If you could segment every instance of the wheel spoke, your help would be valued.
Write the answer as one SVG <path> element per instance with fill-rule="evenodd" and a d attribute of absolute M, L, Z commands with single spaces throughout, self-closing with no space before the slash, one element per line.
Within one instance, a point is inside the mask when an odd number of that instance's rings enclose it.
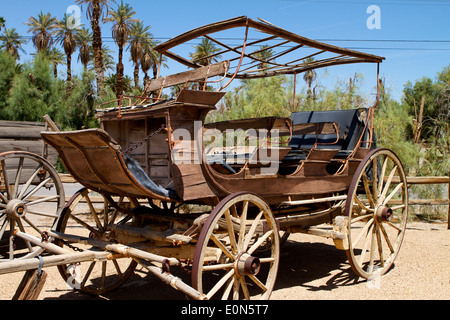
<path fill-rule="evenodd" d="M 224 215 L 225 215 L 227 227 L 228 235 L 229 235 L 230 243 L 233 255 L 234 253 L 235 255 L 238 251 L 234 229 L 231 217 L 230 212 L 231 211 L 227 210 Z"/>
<path fill-rule="evenodd" d="M 389 158 L 387 157 L 386 157 L 383 162 L 382 168 L 379 180 L 379 190 L 382 190 L 383 188 L 383 184 L 386 171 Z"/>
<path fill-rule="evenodd" d="M 42 168 L 42 167 L 40 164 L 30 177 L 22 188 L 20 193 L 19 194 L 17 198 L 23 200 L 23 197 L 25 193 Z"/>
<path fill-rule="evenodd" d="M 2 192 L 0 192 L 0 198 L 3 202 L 3 203 L 7 204 L 9 202 L 7 198 L 4 196 Z"/>
<path fill-rule="evenodd" d="M 393 247 L 389 237 L 385 229 L 383 224 L 380 224 L 380 228 L 382 232 L 386 242 L 390 250 L 391 254 L 395 252 L 394 248 Z"/>
<path fill-rule="evenodd" d="M 358 205 L 364 210 L 368 212 L 372 212 L 375 210 L 364 205 L 360 199 L 359 199 L 358 195 L 355 195 L 355 200 Z"/>
<path fill-rule="evenodd" d="M 3 179 L 6 190 L 7 198 L 12 199 L 10 192 L 9 185 L 9 181 L 8 177 L 7 168 L 5 160 L 1 160 L 0 163 L 0 164 L 2 168 Z M 7 202 L 9 201 L 4 201 Z"/>
<path fill-rule="evenodd" d="M 354 241 L 352 241 L 355 247 L 357 245 L 363 236 L 368 234 L 368 231 L 367 231 L 371 226 L 372 228 L 373 222 L 374 224 L 374 220 L 372 217 L 364 226 L 362 230 L 360 232 L 357 237 Z M 354 222 L 355 221 L 352 221 L 352 225 Z"/>
<path fill-rule="evenodd" d="M 68 213 L 69 216 L 78 223 L 82 225 L 84 227 L 98 236 L 101 237 L 101 232 L 99 230 L 95 229 L 85 222 L 74 215 L 70 213 Z"/>
<path fill-rule="evenodd" d="M 27 203 L 27 207 L 29 207 L 37 204 L 54 200 L 58 199 L 61 197 L 58 195 L 53 195 L 55 196 L 50 196 L 43 198 Z"/>
<path fill-rule="evenodd" d="M 22 219 L 26 222 L 27 222 L 28 225 L 34 229 L 40 234 L 42 233 L 42 230 L 38 227 L 26 217 L 22 217 Z M 19 219 L 18 221 L 20 221 Z M 25 232 L 24 230 L 23 232 Z"/>
<path fill-rule="evenodd" d="M 376 244 L 377 246 L 376 240 L 377 226 L 375 223 L 374 226 L 371 236 L 371 245 L 369 255 L 370 256 L 369 261 L 368 273 L 373 273 L 374 267 L 374 261 L 376 253 Z"/>
<path fill-rule="evenodd" d="M 249 278 L 257 285 L 264 291 L 262 292 L 266 292 L 267 290 L 266 286 L 256 277 L 253 275 L 249 275 Z"/>
<path fill-rule="evenodd" d="M 373 170 L 373 198 L 376 199 L 377 199 L 379 195 L 378 184 L 378 158 L 376 157 L 375 156 L 372 162 L 373 167 L 372 172 Z M 375 204 L 375 201 L 374 202 Z"/>
<path fill-rule="evenodd" d="M 38 191 L 47 183 L 51 180 L 51 177 L 44 179 L 38 186 L 37 186 L 33 189 L 25 196 L 20 200 L 26 201 L 24 200 L 26 200 L 33 195 Z"/>
<path fill-rule="evenodd" d="M 384 200 L 388 191 L 395 173 L 396 173 L 397 169 L 397 166 L 395 166 L 391 172 L 387 180 L 381 195 L 379 199 L 379 201 L 381 204 Z"/>
<path fill-rule="evenodd" d="M 250 297 L 247 285 L 245 279 L 245 277 L 239 277 L 239 281 L 244 295 L 245 300 L 250 300 Z"/>
<path fill-rule="evenodd" d="M 378 250 L 380 262 L 382 269 L 384 266 L 383 248 L 383 247 L 381 239 L 380 230 L 380 225 L 378 225 L 376 230 L 376 234 Z"/>
<path fill-rule="evenodd" d="M 90 209 L 90 212 L 95 221 L 97 226 L 100 231 L 103 231 L 104 229 L 98 216 L 95 208 L 94 207 L 90 198 L 87 194 L 85 197 L 85 199 Z"/>
<path fill-rule="evenodd" d="M 400 233 L 401 232 L 403 232 L 403 229 L 402 229 L 391 222 L 390 221 L 386 221 L 385 223 L 395 229 Z"/>
<path fill-rule="evenodd" d="M 248 247 L 252 238 L 255 233 L 256 229 L 259 224 L 261 218 L 264 212 L 265 211 L 261 211 L 258 215 L 253 222 L 249 231 L 245 237 L 244 245 L 243 247 L 243 251 L 245 251 Z"/>
<path fill-rule="evenodd" d="M 226 264 L 221 264 L 207 265 L 203 266 L 203 270 L 206 271 L 210 271 L 223 270 L 227 269 L 232 268 L 234 267 L 234 263 L 224 263 Z"/>
<path fill-rule="evenodd" d="M 264 243 L 267 239 L 269 237 L 273 234 L 274 234 L 274 230 L 269 230 L 271 231 L 266 232 L 263 236 L 259 238 L 257 242 L 255 242 L 252 246 L 247 252 L 248 254 L 252 254 L 256 249 Z"/>
<path fill-rule="evenodd" d="M 2 223 L 4 224 L 1 226 L 0 233 L 0 239 L 4 238 L 3 237 L 3 235 L 5 231 L 6 230 L 9 223 L 9 221 L 6 217 L 6 215 Z"/>
<path fill-rule="evenodd" d="M 234 257 L 233 255 L 225 246 L 214 234 L 211 234 L 211 239 L 224 254 L 230 259 L 234 261 Z"/>
<path fill-rule="evenodd" d="M 234 284 L 234 278 L 230 278 L 228 281 L 226 288 L 222 296 L 222 300 L 227 300 L 230 294 Z"/>
<path fill-rule="evenodd" d="M 18 189 L 20 182 L 22 171 L 24 159 L 23 157 L 20 157 L 19 163 L 17 169 L 16 175 L 12 197 L 15 198 L 17 197 Z"/>
<path fill-rule="evenodd" d="M 398 192 L 402 188 L 404 184 L 403 183 L 399 183 L 395 188 L 389 195 L 385 200 L 383 203 L 385 205 L 389 203 L 390 201 Z"/>
<path fill-rule="evenodd" d="M 375 206 L 372 194 L 372 192 L 370 189 L 369 182 L 367 176 L 365 172 L 363 172 L 362 175 L 363 183 L 365 191 L 365 193 L 367 196 L 370 206 L 373 207 Z M 366 207 L 365 206 L 361 204 L 362 207 Z"/>
<path fill-rule="evenodd" d="M 232 269 L 221 278 L 212 289 L 208 292 L 207 297 L 208 299 L 212 299 L 211 298 L 228 280 L 229 279 L 234 275 L 234 269 Z"/>
<path fill-rule="evenodd" d="M 363 246 L 361 252 L 358 265 L 362 266 L 364 261 L 364 257 L 367 251 L 367 247 L 371 239 L 371 236 L 370 236 L 373 231 L 373 224 L 372 224 L 369 229 L 364 240 Z"/>
<path fill-rule="evenodd" d="M 247 219 L 248 203 L 249 205 L 248 201 L 244 201 L 243 206 L 242 214 L 240 217 L 240 226 L 238 244 L 238 249 L 241 251 L 245 250 L 244 249 L 244 242 L 245 232 Z"/>

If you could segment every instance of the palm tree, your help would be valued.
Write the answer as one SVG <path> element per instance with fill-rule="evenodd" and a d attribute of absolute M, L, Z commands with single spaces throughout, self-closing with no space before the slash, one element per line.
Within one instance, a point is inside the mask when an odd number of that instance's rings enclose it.
<path fill-rule="evenodd" d="M 19 55 L 19 50 L 25 53 L 25 52 L 22 47 L 22 44 L 26 43 L 28 41 L 24 39 L 21 39 L 20 35 L 17 33 L 15 28 L 10 29 L 6 28 L 3 33 L 0 37 L 0 41 L 3 43 L 0 45 L 0 49 L 4 49 L 5 50 L 13 56 L 16 60 L 20 58 Z"/>
<path fill-rule="evenodd" d="M 213 57 L 211 56 L 221 50 L 215 46 L 214 42 L 204 37 L 201 42 L 201 44 L 195 46 L 195 52 L 190 54 L 190 56 L 194 62 L 200 65 L 205 66 L 209 65 L 218 61 L 218 60 L 222 56 L 218 55 Z M 201 82 L 197 84 L 200 89 Z M 195 91 L 195 84 L 194 89 Z"/>
<path fill-rule="evenodd" d="M 131 55 L 131 59 L 135 66 L 134 74 L 134 78 L 135 88 L 138 89 L 139 87 L 139 64 L 143 56 L 144 52 L 144 47 L 152 41 L 152 36 L 149 31 L 151 26 L 145 27 L 143 22 L 139 20 L 139 21 L 135 22 L 131 24 L 130 43 L 129 48 Z"/>
<path fill-rule="evenodd" d="M 80 60 L 84 67 L 85 72 L 87 70 L 87 66 L 89 62 L 91 59 L 92 38 L 92 34 L 88 29 L 84 28 L 81 28 L 77 33 L 76 37 L 77 45 L 79 48 L 79 52 L 78 60 L 79 62 Z"/>
<path fill-rule="evenodd" d="M 79 30 L 79 27 L 74 24 L 71 17 L 69 15 L 65 14 L 62 20 L 57 23 L 55 30 L 56 40 L 62 44 L 67 58 L 67 92 L 70 93 L 71 87 L 72 76 L 71 69 L 71 65 L 72 55 L 75 51 L 77 46 L 76 37 Z"/>
<path fill-rule="evenodd" d="M 209 65 L 216 62 L 220 59 L 220 55 L 212 57 L 210 56 L 220 51 L 220 49 L 216 47 L 214 43 L 210 40 L 206 38 L 202 38 L 202 43 L 194 47 L 195 48 L 195 52 L 190 54 L 190 56 L 193 60 L 193 62 L 195 62 L 200 65 L 205 66 Z"/>
<path fill-rule="evenodd" d="M 88 19 L 91 21 L 91 25 L 93 34 L 93 40 L 92 44 L 94 55 L 94 63 L 96 75 L 98 91 L 102 89 L 104 80 L 104 73 L 102 45 L 102 37 L 101 32 L 100 23 L 106 8 L 106 12 L 110 11 L 109 10 L 109 6 L 111 2 L 115 3 L 114 0 L 76 0 L 76 3 L 80 5 L 87 5 L 87 10 L 86 14 Z"/>
<path fill-rule="evenodd" d="M 153 68 L 153 75 L 155 79 L 157 75 L 157 67 L 160 60 L 160 54 L 154 50 L 155 45 L 158 43 L 152 40 L 151 41 L 145 44 L 143 50 L 143 54 L 141 60 L 140 59 L 141 68 L 144 73 L 144 88 L 146 84 L 150 79 L 148 75 L 148 71 L 152 68 Z"/>
<path fill-rule="evenodd" d="M 109 49 L 109 47 L 103 44 L 102 49 L 103 63 L 103 67 L 102 72 L 105 73 L 105 72 L 109 74 L 109 73 L 114 71 L 115 63 L 112 54 L 113 51 Z M 96 62 L 91 59 L 90 58 L 88 65 L 88 71 L 92 71 L 95 70 L 95 63 Z M 93 50 L 93 48 L 90 49 Z"/>
<path fill-rule="evenodd" d="M 123 49 L 127 42 L 131 32 L 131 24 L 139 20 L 132 18 L 137 13 L 133 9 L 128 3 L 124 5 L 122 1 L 118 6 L 116 10 L 112 10 L 109 14 L 105 21 L 113 23 L 112 31 L 112 35 L 116 44 L 118 45 L 119 49 L 117 68 L 117 80 L 116 95 L 119 100 L 123 93 L 123 87 L 124 67 L 122 62 L 123 60 Z"/>
<path fill-rule="evenodd" d="M 266 69 L 268 65 L 267 60 L 268 60 L 273 56 L 274 52 L 272 49 L 268 49 L 269 45 L 265 45 L 261 46 L 259 51 L 253 55 L 258 59 L 262 61 L 258 64 L 258 68 L 260 69 L 260 72 L 263 72 L 265 68 Z"/>
<path fill-rule="evenodd" d="M 65 55 L 60 49 L 53 47 L 51 49 L 44 52 L 42 52 L 46 55 L 50 62 L 53 66 L 54 75 L 55 79 L 57 78 L 58 74 L 58 65 L 61 64 L 63 65 L 66 64 L 66 59 Z"/>
<path fill-rule="evenodd" d="M 311 87 L 312 87 L 312 83 L 316 80 L 317 76 L 317 73 L 313 70 L 309 70 L 305 72 L 303 76 L 304 81 L 307 83 L 308 87 L 307 99 L 310 99 L 312 94 Z M 311 64 L 316 60 L 312 57 L 309 57 L 302 62 L 307 66 L 310 64 Z M 314 94 L 313 97 L 314 99 Z"/>
<path fill-rule="evenodd" d="M 4 18 L 5 17 L 0 17 L 0 32 L 2 28 L 5 27 L 6 21 Z"/>
<path fill-rule="evenodd" d="M 38 52 L 44 51 L 50 48 L 53 44 L 53 40 L 52 33 L 56 26 L 57 18 L 51 17 L 50 13 L 45 14 L 41 11 L 37 18 L 33 17 L 29 18 L 27 23 L 25 23 L 29 28 L 28 33 L 33 33 L 32 41 Z"/>

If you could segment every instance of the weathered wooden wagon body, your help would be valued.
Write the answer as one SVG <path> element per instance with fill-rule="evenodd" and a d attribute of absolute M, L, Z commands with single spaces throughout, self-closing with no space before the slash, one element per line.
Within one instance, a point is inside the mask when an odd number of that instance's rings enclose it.
<path fill-rule="evenodd" d="M 98 294 L 117 287 L 129 277 L 138 263 L 176 288 L 196 298 L 268 298 L 273 290 L 278 268 L 280 246 L 292 232 L 303 232 L 331 238 L 339 249 L 346 250 L 351 265 L 359 276 L 366 278 L 387 272 L 395 259 L 404 235 L 407 213 L 407 188 L 404 170 L 398 157 L 390 150 L 376 148 L 373 127 L 374 107 L 361 109 L 293 112 L 290 117 L 269 117 L 205 123 L 205 119 L 223 97 L 225 88 L 235 79 L 253 79 L 282 75 L 295 75 L 322 67 L 362 62 L 380 64 L 384 58 L 313 41 L 264 22 L 241 17 L 194 29 L 156 47 L 157 52 L 194 69 L 147 82 L 144 94 L 133 103 L 122 104 L 132 98 L 120 99 L 119 106 L 98 110 L 102 128 L 78 131 L 43 133 L 43 139 L 57 150 L 66 168 L 83 187 L 66 205 L 55 229 L 49 233 L 64 250 L 88 250 L 95 247 L 116 253 L 108 258 L 103 258 L 100 270 L 95 274 L 95 262 L 88 262 L 82 271 L 83 277 L 77 283 L 79 290 Z M 222 49 L 207 57 L 188 59 L 173 50 L 186 42 L 205 37 Z M 212 36 L 232 30 L 243 30 L 244 42 L 240 46 L 224 44 L 225 36 Z M 191 286 L 171 274 L 171 266 L 179 266 L 191 274 Z M 67 282 L 81 272 L 68 262 L 59 268 Z M 161 99 L 162 89 L 184 84 L 174 99 Z M 210 84 L 222 86 L 216 91 L 205 90 Z M 121 265 L 131 255 L 131 262 Z M 256 30 L 257 40 L 250 36 Z M 260 54 L 270 50 L 270 55 Z"/>

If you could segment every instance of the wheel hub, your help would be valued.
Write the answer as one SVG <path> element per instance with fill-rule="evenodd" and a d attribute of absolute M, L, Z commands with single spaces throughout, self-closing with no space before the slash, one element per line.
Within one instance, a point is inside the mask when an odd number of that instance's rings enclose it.
<path fill-rule="evenodd" d="M 259 258 L 250 255 L 250 254 L 246 253 L 242 253 L 238 258 L 236 261 L 237 261 L 236 265 L 237 273 L 242 276 L 246 276 L 251 275 L 255 276 L 259 273 L 261 264 Z"/>
<path fill-rule="evenodd" d="M 388 207 L 384 206 L 379 206 L 381 207 L 378 207 L 375 214 L 376 214 L 376 221 L 380 223 L 390 221 L 391 217 L 393 213 L 392 209 Z"/>
<path fill-rule="evenodd" d="M 9 218 L 14 219 L 22 218 L 26 215 L 27 209 L 27 207 L 25 203 L 20 200 L 16 199 L 10 200 L 6 207 L 6 212 Z"/>

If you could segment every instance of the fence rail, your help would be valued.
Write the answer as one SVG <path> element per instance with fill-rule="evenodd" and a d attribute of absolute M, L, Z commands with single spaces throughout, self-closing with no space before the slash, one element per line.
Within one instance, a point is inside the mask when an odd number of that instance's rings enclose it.
<path fill-rule="evenodd" d="M 448 199 L 409 199 L 408 202 L 409 205 L 448 205 L 448 209 L 447 220 L 448 228 L 450 231 L 450 172 L 449 176 L 433 177 L 407 177 L 407 181 L 408 185 L 417 185 L 440 184 L 448 184 Z"/>

